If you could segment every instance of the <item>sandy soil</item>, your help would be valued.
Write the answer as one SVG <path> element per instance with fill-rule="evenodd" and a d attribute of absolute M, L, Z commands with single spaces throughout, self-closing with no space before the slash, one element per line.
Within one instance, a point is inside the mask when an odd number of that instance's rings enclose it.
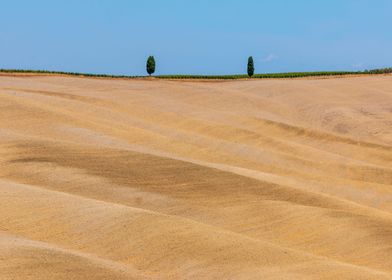
<path fill-rule="evenodd" d="M 329 279 L 392 279 L 392 76 L 373 76 L 326 79 L 232 81 L 221 82 L 137 80 L 112 80 L 46 76 L 0 76 L 0 280 L 51 279 Z"/>

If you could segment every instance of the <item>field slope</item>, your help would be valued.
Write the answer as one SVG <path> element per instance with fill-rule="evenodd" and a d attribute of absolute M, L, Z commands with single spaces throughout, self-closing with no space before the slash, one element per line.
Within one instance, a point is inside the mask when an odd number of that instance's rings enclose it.
<path fill-rule="evenodd" d="M 380 279 L 392 279 L 392 76 L 369 76 L 323 79 L 224 81 L 117 80 L 54 76 L 36 76 L 0 75 L 0 280 L 89 279 Z"/>

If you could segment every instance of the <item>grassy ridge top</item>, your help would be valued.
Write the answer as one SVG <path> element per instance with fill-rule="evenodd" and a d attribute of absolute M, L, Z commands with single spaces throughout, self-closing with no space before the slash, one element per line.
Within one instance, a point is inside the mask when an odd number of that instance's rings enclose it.
<path fill-rule="evenodd" d="M 305 72 L 295 72 L 275 73 L 255 74 L 252 78 L 256 79 L 269 78 L 299 78 L 304 77 L 327 76 L 338 76 L 360 74 L 379 74 L 392 73 L 392 68 L 386 68 L 384 69 L 378 69 L 362 71 L 327 71 Z M 69 72 L 59 71 L 37 70 L 9 69 L 0 69 L 0 73 L 20 73 L 43 74 L 54 74 L 75 76 L 92 77 L 117 78 L 141 78 L 147 76 L 135 76 L 121 75 L 99 74 L 87 73 Z M 183 75 L 159 75 L 153 77 L 163 79 L 245 79 L 249 77 L 245 74 L 231 75 Z"/>

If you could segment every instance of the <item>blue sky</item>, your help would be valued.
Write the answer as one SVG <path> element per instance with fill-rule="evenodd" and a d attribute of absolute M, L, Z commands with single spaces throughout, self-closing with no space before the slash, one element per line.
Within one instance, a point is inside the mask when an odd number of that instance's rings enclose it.
<path fill-rule="evenodd" d="M 2 1 L 0 12 L 0 68 L 46 69 L 53 70 L 135 75 L 145 75 L 145 61 L 148 55 L 154 55 L 157 62 L 157 74 L 220 74 L 245 73 L 247 56 L 253 55 L 257 73 L 272 72 L 327 70 L 358 70 L 380 67 L 392 66 L 392 38 L 391 23 L 392 1 L 388 0 L 273 0 L 198 0 L 151 0 L 147 1 L 135 0 L 94 0 L 42 0 L 28 1 Z"/>

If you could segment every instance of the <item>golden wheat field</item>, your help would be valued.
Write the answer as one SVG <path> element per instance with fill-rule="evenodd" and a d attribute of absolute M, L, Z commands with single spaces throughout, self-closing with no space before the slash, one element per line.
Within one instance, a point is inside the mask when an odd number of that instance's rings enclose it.
<path fill-rule="evenodd" d="M 93 279 L 333 279 L 392 279 L 392 76 L 370 76 L 322 79 L 213 81 L 119 80 L 37 75 L 1 75 L 0 80 L 0 280 Z"/>

